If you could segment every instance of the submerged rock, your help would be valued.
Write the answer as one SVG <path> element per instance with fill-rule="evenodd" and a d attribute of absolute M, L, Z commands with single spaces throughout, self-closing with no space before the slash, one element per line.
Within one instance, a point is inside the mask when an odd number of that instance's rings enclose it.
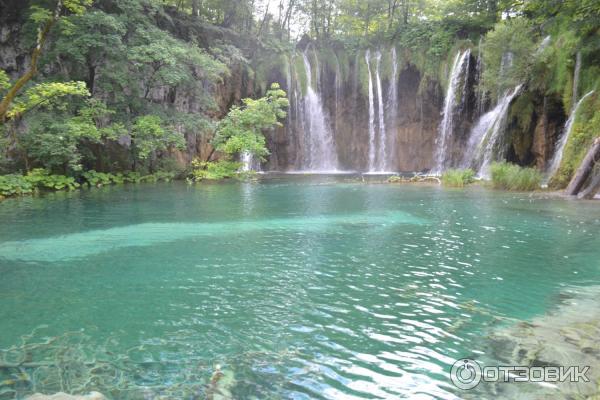
<path fill-rule="evenodd" d="M 478 388 L 477 398 L 543 399 L 547 398 L 558 399 L 598 399 L 600 394 L 600 285 L 583 289 L 579 288 L 568 292 L 569 296 L 563 296 L 563 302 L 556 311 L 536 318 L 529 322 L 522 322 L 493 330 L 485 340 L 486 353 L 498 364 L 514 366 L 535 366 L 590 367 L 586 375 L 590 382 L 516 383 L 482 383 Z M 494 365 L 493 361 L 484 364 Z"/>

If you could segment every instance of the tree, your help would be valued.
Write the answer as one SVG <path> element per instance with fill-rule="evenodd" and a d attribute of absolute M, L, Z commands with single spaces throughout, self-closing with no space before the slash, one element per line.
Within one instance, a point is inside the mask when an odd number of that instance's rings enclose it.
<path fill-rule="evenodd" d="M 0 102 L 0 123 L 5 122 L 11 105 L 24 86 L 37 74 L 39 60 L 49 35 L 52 29 L 61 18 L 63 14 L 63 8 L 67 11 L 76 14 L 82 14 L 85 10 L 85 6 L 91 5 L 91 0 L 57 0 L 56 4 L 53 11 L 36 6 L 32 6 L 32 19 L 38 27 L 38 31 L 35 46 L 31 54 L 31 60 L 28 70 L 9 88 Z"/>
<path fill-rule="evenodd" d="M 280 87 L 278 83 L 273 83 L 264 97 L 255 100 L 248 98 L 243 100 L 243 107 L 234 106 L 223 120 L 218 123 L 215 137 L 212 142 L 215 149 L 229 155 L 234 155 L 246 152 L 262 159 L 269 154 L 265 141 L 264 131 L 282 125 L 279 120 L 285 118 L 287 114 L 286 109 L 289 105 L 286 93 Z"/>
<path fill-rule="evenodd" d="M 150 160 L 150 168 L 152 171 L 152 163 L 155 153 L 159 151 L 166 151 L 175 148 L 183 148 L 185 144 L 185 138 L 171 127 L 166 127 L 161 118 L 155 115 L 146 115 L 136 118 L 132 128 L 131 139 L 131 146 L 134 158 L 134 170 L 136 169 L 137 161 L 141 161 Z"/>
<path fill-rule="evenodd" d="M 19 150 L 22 155 L 26 170 L 33 166 L 42 167 L 50 171 L 64 173 L 81 171 L 85 150 L 92 143 L 106 145 L 107 140 L 115 140 L 120 136 L 127 133 L 122 125 L 117 123 L 108 124 L 104 123 L 113 112 L 107 109 L 105 104 L 95 99 L 90 99 L 72 115 L 72 110 L 62 110 L 70 105 L 66 103 L 61 107 L 42 110 L 28 120 L 28 129 L 19 142 Z"/>

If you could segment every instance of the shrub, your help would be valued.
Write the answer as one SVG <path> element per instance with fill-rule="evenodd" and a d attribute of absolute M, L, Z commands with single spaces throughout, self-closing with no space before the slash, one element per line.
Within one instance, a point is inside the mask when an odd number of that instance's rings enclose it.
<path fill-rule="evenodd" d="M 475 174 L 474 170 L 468 169 L 463 170 L 459 169 L 452 169 L 443 173 L 441 179 L 443 186 L 458 187 L 463 187 L 474 182 Z"/>
<path fill-rule="evenodd" d="M 46 170 L 41 168 L 37 168 L 30 171 L 24 178 L 28 182 L 33 186 L 38 189 L 61 190 L 65 189 L 70 190 L 76 189 L 80 186 L 73 177 L 70 177 L 62 175 L 52 175 Z"/>
<path fill-rule="evenodd" d="M 243 163 L 223 160 L 212 162 L 207 162 L 196 160 L 192 162 L 191 180 L 195 181 L 208 180 L 218 180 L 230 178 L 238 176 L 238 172 Z"/>
<path fill-rule="evenodd" d="M 87 181 L 90 186 L 95 186 L 99 187 L 104 185 L 117 184 L 130 183 L 151 182 L 155 183 L 161 181 L 168 182 L 174 179 L 176 175 L 174 172 L 159 171 L 153 174 L 141 176 L 138 172 L 127 172 L 126 174 L 120 173 L 115 174 L 98 172 L 93 170 L 91 170 L 82 174 L 83 178 Z"/>
<path fill-rule="evenodd" d="M 491 174 L 492 186 L 498 189 L 522 191 L 529 191 L 539 189 L 542 178 L 541 173 L 533 168 L 523 168 L 517 165 L 504 162 L 502 163 L 495 163 L 491 165 Z"/>
<path fill-rule="evenodd" d="M 173 172 L 158 171 L 153 174 L 143 176 L 136 182 L 150 182 L 155 183 L 160 181 L 169 182 L 174 179 L 176 174 Z"/>
<path fill-rule="evenodd" d="M 15 174 L 9 175 L 0 175 L 0 198 L 5 197 L 30 194 L 34 192 L 34 186 L 23 177 L 23 176 Z"/>
<path fill-rule="evenodd" d="M 94 170 L 90 170 L 82 174 L 83 178 L 87 181 L 90 186 L 97 186 L 97 187 L 105 185 L 109 185 L 113 183 L 122 183 L 122 180 L 113 175 L 109 173 L 98 172 Z"/>

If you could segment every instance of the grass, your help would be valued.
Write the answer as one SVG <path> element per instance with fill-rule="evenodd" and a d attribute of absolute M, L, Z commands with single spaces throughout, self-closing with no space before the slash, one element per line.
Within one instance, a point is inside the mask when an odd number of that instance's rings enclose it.
<path fill-rule="evenodd" d="M 538 189 L 542 180 L 542 176 L 540 172 L 533 168 L 523 168 L 517 165 L 504 162 L 502 163 L 495 163 L 491 165 L 491 176 L 492 186 L 497 189 L 516 191 L 532 191 Z"/>
<path fill-rule="evenodd" d="M 475 172 L 470 169 L 450 169 L 443 173 L 441 179 L 443 186 L 456 187 L 463 187 L 470 184 L 474 182 L 475 178 Z"/>

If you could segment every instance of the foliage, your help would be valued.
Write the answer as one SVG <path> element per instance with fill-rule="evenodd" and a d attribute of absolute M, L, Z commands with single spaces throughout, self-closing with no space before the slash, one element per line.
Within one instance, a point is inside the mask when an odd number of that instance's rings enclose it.
<path fill-rule="evenodd" d="M 233 106 L 227 116 L 219 122 L 213 144 L 216 149 L 228 155 L 232 155 L 247 152 L 263 160 L 268 153 L 263 132 L 282 125 L 278 120 L 284 118 L 287 114 L 285 110 L 289 105 L 286 94 L 277 83 L 273 83 L 264 97 L 256 100 L 248 98 L 243 100 L 243 107 Z"/>
<path fill-rule="evenodd" d="M 4 70 L 0 69 L 0 94 L 1 94 L 10 87 L 10 79 Z"/>
<path fill-rule="evenodd" d="M 84 149 L 91 144 L 104 144 L 108 141 L 115 140 L 126 133 L 125 129 L 120 123 L 107 124 L 103 122 L 114 113 L 107 109 L 105 104 L 90 98 L 77 112 L 73 117 L 67 112 L 61 113 L 40 112 L 28 119 L 29 128 L 20 142 L 21 150 L 27 155 L 29 163 L 41 166 L 52 171 L 67 172 L 81 171 Z"/>
<path fill-rule="evenodd" d="M 116 174 L 100 172 L 93 170 L 83 172 L 82 176 L 85 181 L 91 186 L 99 187 L 113 184 L 136 183 L 149 182 L 154 183 L 162 181 L 169 182 L 175 178 L 175 172 L 158 171 L 152 174 L 142 176 L 142 175 L 137 172 L 116 173 Z"/>
<path fill-rule="evenodd" d="M 559 169 L 550 182 L 550 186 L 557 188 L 564 188 L 569 182 L 574 173 L 585 156 L 589 148 L 592 144 L 595 138 L 600 137 L 600 106 L 600 97 L 596 92 L 581 104 L 574 123 L 571 134 L 564 150 L 562 160 Z"/>
<path fill-rule="evenodd" d="M 0 175 L 0 198 L 5 197 L 22 195 L 31 194 L 34 190 L 34 186 L 21 175 L 15 174 L 8 175 Z"/>
<path fill-rule="evenodd" d="M 86 97 L 90 95 L 84 82 L 43 82 L 35 85 L 28 89 L 21 98 L 17 99 L 7 113 L 9 119 L 20 117 L 25 113 L 34 109 L 42 107 L 50 109 L 64 110 L 67 106 L 67 96 L 79 96 Z"/>
<path fill-rule="evenodd" d="M 68 190 L 73 190 L 79 187 L 79 185 L 74 178 L 62 175 L 53 175 L 47 170 L 39 168 L 31 170 L 24 179 L 38 189 L 61 190 L 65 189 Z"/>
<path fill-rule="evenodd" d="M 221 160 L 213 162 L 207 162 L 196 159 L 191 164 L 192 169 L 190 177 L 193 181 L 198 182 L 204 180 L 219 180 L 236 177 L 243 163 L 233 161 Z"/>
<path fill-rule="evenodd" d="M 475 174 L 474 170 L 468 169 L 462 169 L 464 170 L 456 169 L 450 169 L 443 173 L 441 179 L 443 186 L 458 187 L 463 187 L 470 184 L 474 182 Z"/>
<path fill-rule="evenodd" d="M 531 61 L 535 51 L 535 43 L 533 39 L 533 27 L 530 21 L 524 18 L 515 18 L 498 22 L 492 31 L 486 34 L 483 55 L 483 59 L 486 67 L 483 76 L 483 84 L 485 89 L 490 92 L 493 98 L 497 97 L 506 91 L 526 82 L 530 75 L 532 66 Z"/>
<path fill-rule="evenodd" d="M 172 148 L 183 148 L 185 144 L 185 138 L 171 127 L 165 127 L 161 117 L 154 115 L 146 115 L 137 118 L 134 123 L 132 129 L 132 147 L 136 158 L 140 160 L 145 160 L 153 153 L 157 151 L 165 151 Z"/>
<path fill-rule="evenodd" d="M 491 165 L 491 176 L 492 186 L 497 189 L 520 191 L 530 191 L 539 189 L 542 177 L 539 171 L 533 168 L 523 168 L 517 165 L 503 162 L 501 163 L 495 163 Z"/>

